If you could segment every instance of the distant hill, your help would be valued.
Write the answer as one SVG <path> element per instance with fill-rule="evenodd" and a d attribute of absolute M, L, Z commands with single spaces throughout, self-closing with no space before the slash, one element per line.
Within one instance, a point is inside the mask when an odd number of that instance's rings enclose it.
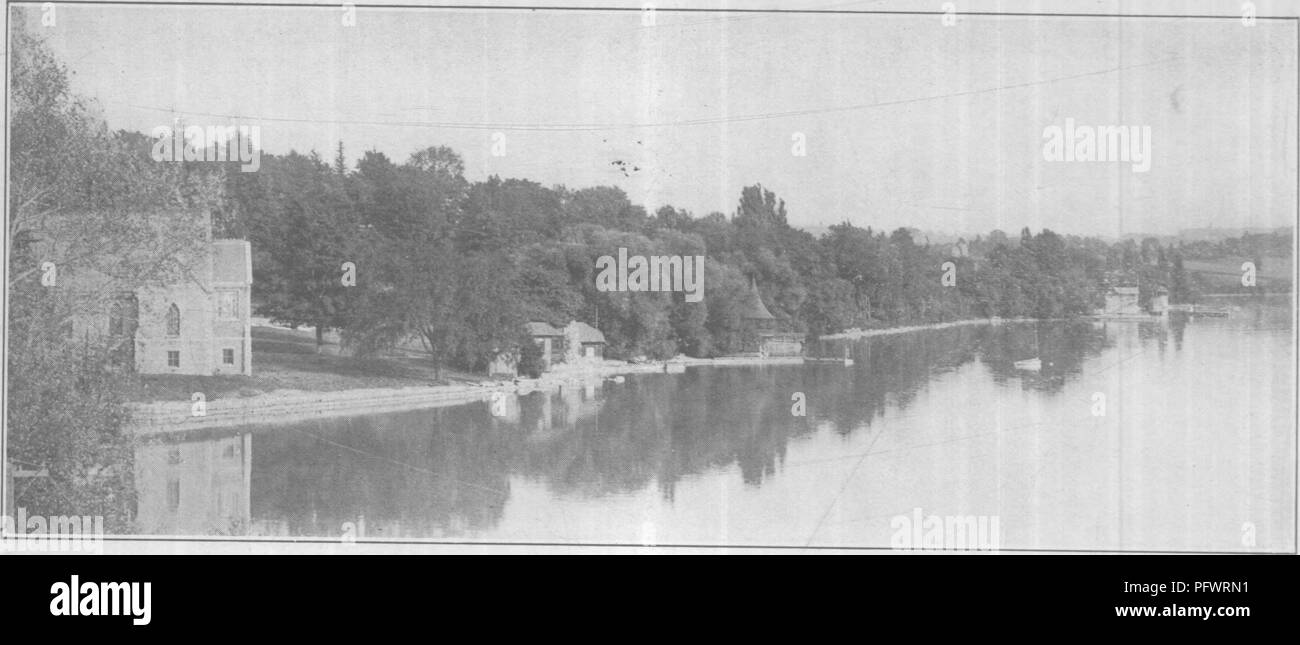
<path fill-rule="evenodd" d="M 906 227 L 912 234 L 913 240 L 919 244 L 924 244 L 928 241 L 931 245 L 948 244 L 953 244 L 960 238 L 965 237 L 968 241 L 974 238 L 976 234 L 964 235 L 923 230 L 911 227 Z M 795 228 L 805 231 L 818 238 L 830 232 L 830 226 L 817 225 L 815 226 L 796 226 Z M 887 234 L 897 229 L 884 229 Z M 874 231 L 878 233 L 879 229 Z"/>
<path fill-rule="evenodd" d="M 1242 287 L 1241 282 L 1243 273 L 1241 258 L 1223 258 L 1211 260 L 1188 259 L 1184 261 L 1184 266 L 1190 277 L 1195 291 L 1200 294 L 1226 294 L 1233 293 L 1248 294 L 1260 292 L 1267 293 L 1284 293 L 1292 291 L 1292 277 L 1295 273 L 1291 257 L 1264 257 L 1259 259 L 1263 262 L 1257 272 L 1257 289 Z"/>
<path fill-rule="evenodd" d="M 1163 244 L 1180 241 L 1187 242 L 1207 241 L 1212 242 L 1234 238 L 1239 238 L 1245 235 L 1265 235 L 1280 232 L 1290 233 L 1291 227 L 1263 228 L 1204 227 L 1200 228 L 1181 229 L 1176 235 L 1141 233 L 1133 233 L 1122 236 L 1120 240 L 1129 240 L 1140 241 L 1147 238 L 1155 238 Z"/>
<path fill-rule="evenodd" d="M 1176 245 L 1180 242 L 1215 242 L 1227 239 L 1239 238 L 1245 235 L 1265 235 L 1283 232 L 1290 236 L 1291 227 L 1265 228 L 1247 228 L 1206 227 L 1200 228 L 1181 229 L 1177 234 L 1132 233 L 1121 236 L 1119 240 L 1131 240 L 1138 242 L 1153 237 L 1165 246 Z M 987 235 L 989 231 L 975 232 L 964 234 L 929 231 L 908 227 L 916 241 L 923 244 L 928 240 L 932 244 L 953 244 L 961 237 L 971 241 L 978 235 Z M 830 231 L 830 226 L 826 225 L 796 226 L 818 238 Z M 1017 237 L 1019 228 L 1005 231 L 1009 236 Z M 1109 236 L 1089 236 L 1112 240 Z M 895 229 L 886 229 L 887 233 Z"/>
<path fill-rule="evenodd" d="M 1230 238 L 1238 238 L 1248 234 L 1254 235 L 1274 233 L 1280 231 L 1290 231 L 1289 227 L 1272 228 L 1225 228 L 1210 227 L 1206 228 L 1185 229 L 1180 231 L 1178 237 L 1186 241 L 1211 241 Z"/>
<path fill-rule="evenodd" d="M 1214 260 L 1189 259 L 1184 261 L 1184 267 L 1190 273 L 1219 276 L 1226 276 L 1232 280 L 1239 282 L 1243 272 L 1241 266 L 1244 261 L 1239 258 L 1225 258 Z M 1257 276 L 1261 279 L 1267 279 L 1277 281 L 1287 281 L 1294 275 L 1292 259 L 1288 257 L 1265 257 L 1260 259 L 1263 265 L 1257 268 Z"/>

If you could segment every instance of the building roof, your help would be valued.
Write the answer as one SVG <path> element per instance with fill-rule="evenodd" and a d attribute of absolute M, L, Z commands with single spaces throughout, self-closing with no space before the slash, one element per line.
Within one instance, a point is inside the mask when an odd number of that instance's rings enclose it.
<path fill-rule="evenodd" d="M 532 336 L 563 336 L 563 331 L 547 323 L 534 321 L 526 323 L 525 327 L 526 333 Z"/>
<path fill-rule="evenodd" d="M 596 343 L 605 344 L 606 340 L 602 332 L 588 324 L 580 321 L 572 321 L 569 326 L 576 328 L 579 343 Z"/>
<path fill-rule="evenodd" d="M 755 283 L 751 280 L 751 286 L 748 292 L 746 300 L 742 305 L 742 311 L 741 315 L 743 319 L 752 320 L 774 320 L 776 319 L 765 306 L 760 295 Z"/>
<path fill-rule="evenodd" d="M 252 284 L 252 280 L 250 243 L 244 240 L 222 239 L 212 241 L 213 267 L 213 282 L 218 283 Z"/>

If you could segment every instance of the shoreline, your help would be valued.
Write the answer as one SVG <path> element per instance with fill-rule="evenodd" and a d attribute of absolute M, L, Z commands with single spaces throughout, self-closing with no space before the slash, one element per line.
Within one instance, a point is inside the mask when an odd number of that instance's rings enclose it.
<path fill-rule="evenodd" d="M 580 366 L 566 366 L 543 374 L 540 378 L 470 384 L 367 388 L 327 391 L 281 390 L 244 398 L 224 398 L 205 403 L 203 415 L 195 416 L 190 401 L 133 402 L 127 405 L 133 416 L 125 429 L 135 436 L 152 436 L 200 430 L 286 424 L 322 419 L 439 408 L 490 400 L 496 393 L 523 394 L 543 390 L 551 391 L 566 385 L 582 385 L 632 374 L 680 373 L 688 367 L 803 365 L 804 356 L 780 357 L 733 356 L 713 358 L 678 358 L 649 363 L 634 364 L 614 361 Z M 823 340 L 849 340 L 981 324 L 995 325 L 1038 321 L 1031 318 L 979 318 L 946 322 L 862 330 L 856 329 L 820 337 Z"/>
<path fill-rule="evenodd" d="M 820 336 L 821 340 L 854 340 L 862 338 L 919 331 L 942 329 L 979 324 L 988 324 L 995 325 L 1008 323 L 1037 322 L 1039 319 L 1029 318 L 976 318 L 938 323 L 880 328 L 864 330 L 858 329 Z"/>
<path fill-rule="evenodd" d="M 245 398 L 223 398 L 206 403 L 202 415 L 194 416 L 191 401 L 136 402 L 127 404 L 132 416 L 125 430 L 135 436 L 151 436 L 200 430 L 295 423 L 312 420 L 446 407 L 490 400 L 496 393 L 519 394 L 554 390 L 565 385 L 581 385 L 632 374 L 679 373 L 687 367 L 710 366 L 758 366 L 803 364 L 803 357 L 722 357 L 711 359 L 689 358 L 642 364 L 611 362 L 565 368 L 545 373 L 541 378 L 462 385 L 436 385 L 393 388 L 367 388 L 331 391 L 282 390 Z M 670 370 L 669 366 L 679 367 L 677 371 Z"/>

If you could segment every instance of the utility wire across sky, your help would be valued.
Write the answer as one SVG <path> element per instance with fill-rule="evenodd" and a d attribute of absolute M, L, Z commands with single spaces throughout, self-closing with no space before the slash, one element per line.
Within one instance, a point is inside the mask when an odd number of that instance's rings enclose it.
<path fill-rule="evenodd" d="M 1097 76 L 1174 62 L 1182 59 L 1174 57 L 1140 63 L 1045 79 L 949 93 L 879 102 L 755 114 L 643 123 L 552 123 L 548 124 L 365 120 L 349 119 L 315 119 L 295 117 L 226 114 L 134 104 L 125 104 L 130 108 L 164 113 L 247 122 L 272 122 L 350 125 L 385 127 L 408 127 L 448 129 L 500 131 L 596 131 L 669 127 L 682 127 L 746 122 L 890 107 L 1013 90 Z"/>

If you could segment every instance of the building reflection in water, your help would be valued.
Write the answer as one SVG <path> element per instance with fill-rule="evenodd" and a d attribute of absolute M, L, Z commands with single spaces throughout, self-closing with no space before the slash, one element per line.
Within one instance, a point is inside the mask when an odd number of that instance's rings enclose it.
<path fill-rule="evenodd" d="M 241 535 L 247 533 L 251 518 L 251 432 L 199 438 L 161 439 L 147 442 L 137 448 L 135 454 L 135 477 L 137 492 L 136 524 L 140 533 L 156 535 Z"/>

